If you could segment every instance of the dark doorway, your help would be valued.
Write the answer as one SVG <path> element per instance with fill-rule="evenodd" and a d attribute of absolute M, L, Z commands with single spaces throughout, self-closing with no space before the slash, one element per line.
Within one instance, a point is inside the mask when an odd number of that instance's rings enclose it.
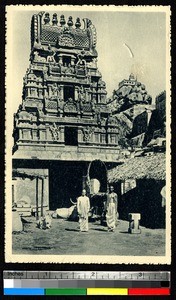
<path fill-rule="evenodd" d="M 85 163 L 73 162 L 61 162 L 59 163 L 52 163 L 50 170 L 50 180 L 49 185 L 50 197 L 49 206 L 50 210 L 54 210 L 58 208 L 67 207 L 71 207 L 69 206 L 73 205 L 70 200 L 71 199 L 74 203 L 81 194 L 82 189 L 83 185 L 83 176 L 86 172 L 87 167 Z"/>
<path fill-rule="evenodd" d="M 70 67 L 71 61 L 71 57 L 69 56 L 63 56 L 63 65 L 68 67 L 69 65 Z"/>
<path fill-rule="evenodd" d="M 65 127 L 65 145 L 76 146 L 78 145 L 78 129 L 74 127 Z"/>
<path fill-rule="evenodd" d="M 100 184 L 100 192 L 107 192 L 107 170 L 105 164 L 100 160 L 95 160 L 90 163 L 88 171 L 88 175 L 90 179 L 95 179 L 99 180 Z"/>
<path fill-rule="evenodd" d="M 64 101 L 68 101 L 69 98 L 72 98 L 74 101 L 74 86 L 70 86 L 72 85 L 68 86 L 64 86 Z"/>

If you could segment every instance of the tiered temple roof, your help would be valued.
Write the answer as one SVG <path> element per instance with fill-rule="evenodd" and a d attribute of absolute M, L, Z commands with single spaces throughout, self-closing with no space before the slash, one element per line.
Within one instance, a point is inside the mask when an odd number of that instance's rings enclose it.
<path fill-rule="evenodd" d="M 49 152 L 57 151 L 57 158 L 59 158 L 58 152 L 71 146 L 78 146 L 80 153 L 85 152 L 80 148 L 84 146 L 94 148 L 104 147 L 106 154 L 110 154 L 109 160 L 113 160 L 112 156 L 118 144 L 118 126 L 112 116 L 110 110 L 107 105 L 107 98 L 106 85 L 97 66 L 97 57 L 96 44 L 97 36 L 95 27 L 89 19 L 83 19 L 84 24 L 83 28 L 79 17 L 74 22 L 71 16 L 66 20 L 62 14 L 59 21 L 56 13 L 51 16 L 47 13 L 40 12 L 32 17 L 31 28 L 31 42 L 30 65 L 25 75 L 24 80 L 22 104 L 15 115 L 14 138 L 15 142 L 14 151 L 21 150 L 22 157 L 37 156 L 44 157 L 44 151 L 41 155 L 41 150 L 47 149 L 47 153 L 46 157 L 49 157 Z M 105 159 L 105 152 L 102 158 Z"/>

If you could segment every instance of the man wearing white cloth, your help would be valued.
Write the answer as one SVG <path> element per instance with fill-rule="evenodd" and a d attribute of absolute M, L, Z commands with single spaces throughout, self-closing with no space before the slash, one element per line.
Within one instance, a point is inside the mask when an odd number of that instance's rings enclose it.
<path fill-rule="evenodd" d="M 87 232 L 88 230 L 88 215 L 90 208 L 90 203 L 89 199 L 86 195 L 86 191 L 84 188 L 82 191 L 82 196 L 78 197 L 77 204 L 77 209 L 79 217 L 80 229 L 81 232 Z"/>
<path fill-rule="evenodd" d="M 107 209 L 106 218 L 108 229 L 108 231 L 112 231 L 113 232 L 116 226 L 118 211 L 117 213 L 118 203 L 118 199 L 117 195 L 114 191 L 114 187 L 112 186 L 110 186 L 110 191 L 107 198 Z"/>

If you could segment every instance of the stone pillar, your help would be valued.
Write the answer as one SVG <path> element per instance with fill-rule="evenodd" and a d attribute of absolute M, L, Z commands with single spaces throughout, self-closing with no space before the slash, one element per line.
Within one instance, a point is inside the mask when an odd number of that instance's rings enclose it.
<path fill-rule="evenodd" d="M 78 101 L 78 91 L 79 87 L 77 86 L 75 86 L 75 101 Z"/>
<path fill-rule="evenodd" d="M 88 102 L 91 102 L 91 93 L 89 89 L 88 90 L 87 94 L 88 92 L 87 96 L 88 94 Z"/>
<path fill-rule="evenodd" d="M 85 94 L 86 102 L 89 102 L 88 94 L 88 90 L 90 89 L 86 88 L 85 89 Z"/>
<path fill-rule="evenodd" d="M 27 87 L 26 90 L 26 97 L 30 97 L 30 87 Z"/>
<path fill-rule="evenodd" d="M 74 66 L 75 64 L 75 58 L 73 57 L 71 57 L 71 66 Z"/>
<path fill-rule="evenodd" d="M 36 177 L 36 220 L 40 219 L 39 218 L 39 191 L 38 187 L 39 183 L 39 179 L 40 178 Z"/>
<path fill-rule="evenodd" d="M 65 143 L 64 130 L 64 126 L 60 126 L 60 142 Z"/>
<path fill-rule="evenodd" d="M 36 97 L 38 97 L 37 90 L 37 88 L 33 86 L 31 89 L 31 96 Z"/>
<path fill-rule="evenodd" d="M 52 88 L 50 84 L 48 84 L 48 96 L 51 97 L 52 93 Z"/>
<path fill-rule="evenodd" d="M 44 89 L 40 88 L 38 90 L 38 96 L 39 98 L 43 98 L 43 90 Z"/>
<path fill-rule="evenodd" d="M 94 136 L 93 136 L 95 144 L 100 144 L 100 133 L 99 129 L 96 129 L 94 133 Z"/>
<path fill-rule="evenodd" d="M 81 128 L 78 128 L 78 144 L 83 142 L 83 132 Z"/>
<path fill-rule="evenodd" d="M 43 88 L 43 93 L 45 99 L 48 95 L 47 88 L 47 87 L 45 84 Z"/>
<path fill-rule="evenodd" d="M 60 85 L 60 99 L 62 100 L 63 99 L 64 101 L 64 85 Z"/>
<path fill-rule="evenodd" d="M 23 140 L 23 133 L 22 129 L 19 128 L 19 140 Z"/>
<path fill-rule="evenodd" d="M 19 232 L 23 230 L 23 228 L 21 218 L 17 210 L 15 209 L 13 210 L 12 211 L 12 231 L 15 232 Z"/>
<path fill-rule="evenodd" d="M 43 216 L 43 210 L 44 196 L 44 178 L 41 178 L 41 216 Z"/>
<path fill-rule="evenodd" d="M 137 234 L 141 233 L 141 229 L 139 227 L 139 222 L 141 218 L 141 214 L 139 213 L 129 213 L 129 225 L 128 232 L 131 233 L 135 233 Z"/>
<path fill-rule="evenodd" d="M 63 65 L 63 59 L 62 55 L 58 55 L 58 62 L 62 67 Z"/>

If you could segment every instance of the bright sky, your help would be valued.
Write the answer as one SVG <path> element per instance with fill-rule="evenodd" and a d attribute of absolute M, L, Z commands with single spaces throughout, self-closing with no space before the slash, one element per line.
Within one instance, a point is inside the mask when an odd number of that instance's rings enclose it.
<path fill-rule="evenodd" d="M 108 96 L 111 96 L 113 90 L 118 88 L 118 83 L 125 78 L 128 79 L 131 70 L 137 76 L 138 80 L 145 84 L 148 92 L 154 98 L 161 92 L 166 89 L 166 13 L 161 11 L 147 12 L 147 8 L 143 12 L 129 11 L 106 11 L 101 8 L 101 10 L 93 11 L 89 8 L 80 7 L 76 9 L 67 8 L 66 12 L 61 6 L 55 6 L 54 10 L 50 8 L 35 6 L 30 10 L 23 6 L 17 7 L 10 10 L 7 15 L 7 27 L 8 31 L 7 52 L 8 54 L 7 59 L 8 73 L 10 77 L 10 86 L 7 86 L 11 95 L 11 110 L 15 113 L 21 101 L 23 78 L 29 65 L 30 45 L 30 25 L 32 15 L 40 11 L 49 11 L 52 19 L 52 14 L 57 12 L 59 21 L 61 13 L 65 15 L 66 21 L 71 14 L 75 23 L 76 17 L 85 18 L 89 18 L 95 26 L 97 31 L 98 66 L 107 87 Z M 134 54 L 132 58 L 128 48 L 124 44 L 128 45 Z"/>

